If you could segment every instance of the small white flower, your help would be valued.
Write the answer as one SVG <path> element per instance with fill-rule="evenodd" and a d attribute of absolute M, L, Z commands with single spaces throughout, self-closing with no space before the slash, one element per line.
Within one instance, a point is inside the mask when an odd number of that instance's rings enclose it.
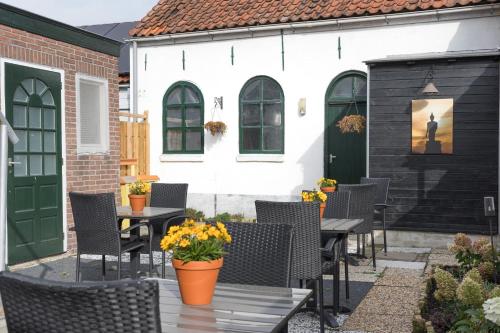
<path fill-rule="evenodd" d="M 500 325 L 500 297 L 497 297 L 486 300 L 483 304 L 483 309 L 485 314 L 485 318 L 498 325 Z"/>

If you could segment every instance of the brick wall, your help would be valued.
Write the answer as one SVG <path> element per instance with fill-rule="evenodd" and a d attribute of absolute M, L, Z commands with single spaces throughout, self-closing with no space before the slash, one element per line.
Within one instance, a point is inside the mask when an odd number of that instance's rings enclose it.
<path fill-rule="evenodd" d="M 18 60 L 24 62 L 53 67 L 64 70 L 65 95 L 61 97 L 65 99 L 65 109 L 61 111 L 65 118 L 65 132 L 66 154 L 65 164 L 66 172 L 67 191 L 96 192 L 115 192 L 118 200 L 119 185 L 120 134 L 119 134 L 118 61 L 115 57 L 54 40 L 30 33 L 0 25 L 0 57 Z M 77 155 L 75 76 L 76 72 L 96 77 L 107 79 L 109 88 L 109 117 L 110 150 L 108 155 Z M 69 231 L 67 235 L 68 239 L 68 250 L 73 251 L 76 247 L 76 238 L 74 232 Z M 68 229 L 73 229 L 73 220 L 69 199 L 66 193 Z"/>

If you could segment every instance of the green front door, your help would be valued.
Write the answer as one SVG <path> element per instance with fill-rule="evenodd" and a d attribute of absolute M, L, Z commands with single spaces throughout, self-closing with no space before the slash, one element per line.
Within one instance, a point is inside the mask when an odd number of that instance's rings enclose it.
<path fill-rule="evenodd" d="M 8 264 L 10 265 L 63 252 L 62 208 L 61 147 L 61 78 L 59 73 L 10 64 L 5 65 L 5 95 L 6 115 L 19 137 L 19 141 L 16 145 L 9 144 L 8 197 Z"/>
<path fill-rule="evenodd" d="M 354 71 L 342 74 L 332 81 L 327 91 L 326 97 L 325 134 L 325 153 L 324 168 L 326 177 L 335 179 L 340 183 L 348 184 L 359 183 L 361 177 L 366 176 L 366 130 L 362 134 L 350 133 L 341 133 L 337 124 L 345 115 L 354 115 L 358 114 L 366 117 L 366 77 L 363 73 Z"/>

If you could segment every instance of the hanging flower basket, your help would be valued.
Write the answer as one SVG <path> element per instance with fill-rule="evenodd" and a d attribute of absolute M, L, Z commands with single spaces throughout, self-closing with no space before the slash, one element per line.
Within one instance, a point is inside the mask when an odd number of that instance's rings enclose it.
<path fill-rule="evenodd" d="M 224 135 L 227 129 L 227 125 L 224 122 L 220 121 L 208 121 L 204 126 L 204 128 L 208 131 L 214 136 L 217 134 L 219 134 Z"/>
<path fill-rule="evenodd" d="M 338 121 L 336 126 L 339 128 L 342 134 L 353 133 L 360 134 L 364 132 L 366 125 L 366 119 L 364 116 L 360 115 L 348 115 L 343 117 L 340 121 Z"/>

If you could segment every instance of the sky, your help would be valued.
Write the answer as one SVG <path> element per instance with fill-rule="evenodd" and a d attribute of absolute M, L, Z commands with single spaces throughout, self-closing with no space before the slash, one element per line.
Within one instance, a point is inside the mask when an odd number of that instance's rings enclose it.
<path fill-rule="evenodd" d="M 42 0 L 0 0 L 2 2 L 59 21 L 76 26 L 109 23 L 114 23 L 139 20 L 160 0 Z"/>

